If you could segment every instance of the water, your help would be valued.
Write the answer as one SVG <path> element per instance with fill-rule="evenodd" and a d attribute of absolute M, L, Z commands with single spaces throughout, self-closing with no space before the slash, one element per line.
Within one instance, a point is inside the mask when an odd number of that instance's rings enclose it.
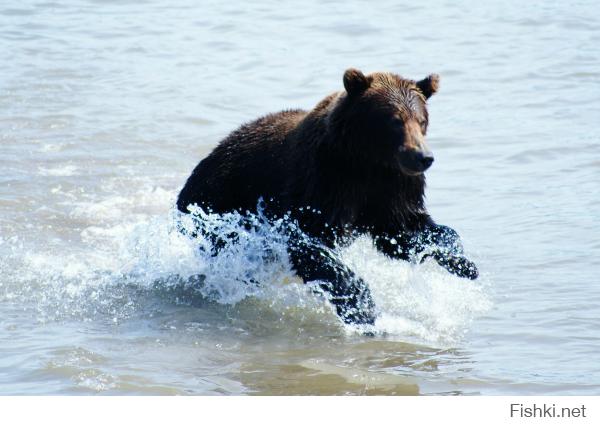
<path fill-rule="evenodd" d="M 527 3 L 514 1 L 489 6 L 477 1 L 409 3 L 382 1 L 370 6 L 346 2 L 235 2 L 17 1 L 5 0 L 0 7 L 0 394 L 596 394 L 600 393 L 600 297 L 598 228 L 600 224 L 600 101 L 600 11 L 594 2 Z M 177 193 L 195 164 L 224 136 L 241 123 L 282 108 L 311 108 L 328 93 L 341 89 L 341 73 L 350 66 L 368 71 L 387 70 L 417 79 L 435 71 L 443 77 L 440 93 L 431 98 L 429 141 L 437 160 L 428 175 L 428 207 L 436 221 L 457 228 L 483 275 L 476 283 L 458 279 L 429 264 L 414 267 L 379 256 L 364 239 L 349 248 L 343 256 L 369 283 L 382 314 L 373 338 L 340 324 L 328 305 L 298 282 L 289 269 L 281 242 L 268 228 L 255 232 L 234 250 L 209 263 L 188 240 L 173 231 L 173 206 Z M 240 284 L 248 276 L 263 283 L 257 286 Z M 267 249 L 278 261 L 262 262 Z"/>

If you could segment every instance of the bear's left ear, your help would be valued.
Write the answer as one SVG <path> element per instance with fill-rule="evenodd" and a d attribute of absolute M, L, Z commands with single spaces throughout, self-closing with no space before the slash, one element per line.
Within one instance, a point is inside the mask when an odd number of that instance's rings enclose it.
<path fill-rule="evenodd" d="M 440 78 L 438 74 L 432 74 L 422 80 L 415 83 L 421 92 L 422 92 L 426 99 L 430 98 L 434 94 L 438 91 Z"/>
<path fill-rule="evenodd" d="M 356 69 L 351 68 L 345 71 L 343 78 L 344 87 L 347 93 L 351 96 L 358 95 L 362 93 L 367 90 L 370 85 L 371 79 L 363 74 L 362 72 Z"/>

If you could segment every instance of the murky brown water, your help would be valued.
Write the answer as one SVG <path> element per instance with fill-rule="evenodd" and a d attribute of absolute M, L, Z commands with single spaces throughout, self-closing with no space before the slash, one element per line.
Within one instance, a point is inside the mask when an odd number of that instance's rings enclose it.
<path fill-rule="evenodd" d="M 492 6 L 473 1 L 401 5 L 389 0 L 368 6 L 346 2 L 277 2 L 39 1 L 4 1 L 0 5 L 0 394 L 600 394 L 600 279 L 600 149 L 600 18 L 595 2 L 528 3 L 513 1 Z M 295 107 L 311 108 L 328 93 L 340 89 L 343 70 L 353 65 L 366 71 L 391 70 L 415 79 L 437 71 L 442 77 L 442 90 L 430 102 L 430 142 L 437 160 L 428 177 L 428 207 L 436 221 L 457 228 L 484 275 L 476 283 L 456 279 L 429 264 L 414 268 L 378 256 L 364 240 L 351 247 L 345 257 L 369 282 L 382 312 L 377 337 L 369 338 L 341 326 L 325 304 L 293 281 L 285 265 L 262 265 L 254 256 L 267 234 L 246 241 L 237 254 L 213 264 L 204 264 L 192 247 L 172 230 L 171 211 L 177 192 L 197 161 L 234 127 L 264 113 Z M 187 278 L 209 271 L 214 278 L 212 300 L 190 289 Z M 263 280 L 263 288 L 245 288 L 234 281 L 236 274 L 249 272 Z"/>

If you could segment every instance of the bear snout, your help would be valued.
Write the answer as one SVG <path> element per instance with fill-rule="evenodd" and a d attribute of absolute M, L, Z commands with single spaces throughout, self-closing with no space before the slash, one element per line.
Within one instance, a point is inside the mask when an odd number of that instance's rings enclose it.
<path fill-rule="evenodd" d="M 418 175 L 424 172 L 434 163 L 434 155 L 429 151 L 402 149 L 400 156 L 400 163 L 402 171 L 406 174 L 411 175 Z"/>
<path fill-rule="evenodd" d="M 427 170 L 433 163 L 434 161 L 433 153 L 429 152 L 424 154 L 420 154 L 421 159 L 420 157 L 421 166 L 423 167 L 423 171 Z"/>

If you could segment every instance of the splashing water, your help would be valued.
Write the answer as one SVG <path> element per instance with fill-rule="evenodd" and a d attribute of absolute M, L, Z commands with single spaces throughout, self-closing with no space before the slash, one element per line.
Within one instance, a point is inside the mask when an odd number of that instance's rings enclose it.
<path fill-rule="evenodd" d="M 57 255 L 26 250 L 20 240 L 11 241 L 13 255 L 5 263 L 5 274 L 14 275 L 5 281 L 13 284 L 4 288 L 2 298 L 34 299 L 40 321 L 49 321 L 67 317 L 77 317 L 88 321 L 101 314 L 116 323 L 143 310 L 149 294 L 167 294 L 174 298 L 175 303 L 193 303 L 198 299 L 223 305 L 235 305 L 244 300 L 253 299 L 257 317 L 266 316 L 283 318 L 291 313 L 293 320 L 287 326 L 296 328 L 295 320 L 334 325 L 347 332 L 364 331 L 361 327 L 342 325 L 324 296 L 318 292 L 316 283 L 303 284 L 291 269 L 286 248 L 287 240 L 285 228 L 293 225 L 282 220 L 268 221 L 259 208 L 259 214 L 242 217 L 237 213 L 221 215 L 207 213 L 196 207 L 189 216 L 174 211 L 171 215 L 106 227 L 90 226 L 81 233 L 87 245 L 83 250 Z M 377 252 L 367 238 L 361 238 L 342 252 L 342 259 L 361 276 L 371 288 L 379 316 L 372 331 L 401 338 L 444 344 L 454 342 L 463 335 L 472 319 L 488 310 L 491 303 L 482 280 L 474 282 L 454 277 L 432 262 L 416 265 L 389 259 Z M 201 235 L 190 236 L 199 220 L 211 232 L 229 242 L 215 255 L 211 255 L 211 242 Z M 242 226 L 242 219 L 253 226 Z"/>
<path fill-rule="evenodd" d="M 487 284 L 484 278 L 477 281 L 462 279 L 448 273 L 431 260 L 419 265 L 412 264 L 387 258 L 375 250 L 367 238 L 361 238 L 344 252 L 344 259 L 356 272 L 365 278 L 369 285 L 380 312 L 376 325 L 378 330 L 392 335 L 417 338 L 424 341 L 450 344 L 463 336 L 472 320 L 491 308 L 491 300 L 487 293 Z"/>

